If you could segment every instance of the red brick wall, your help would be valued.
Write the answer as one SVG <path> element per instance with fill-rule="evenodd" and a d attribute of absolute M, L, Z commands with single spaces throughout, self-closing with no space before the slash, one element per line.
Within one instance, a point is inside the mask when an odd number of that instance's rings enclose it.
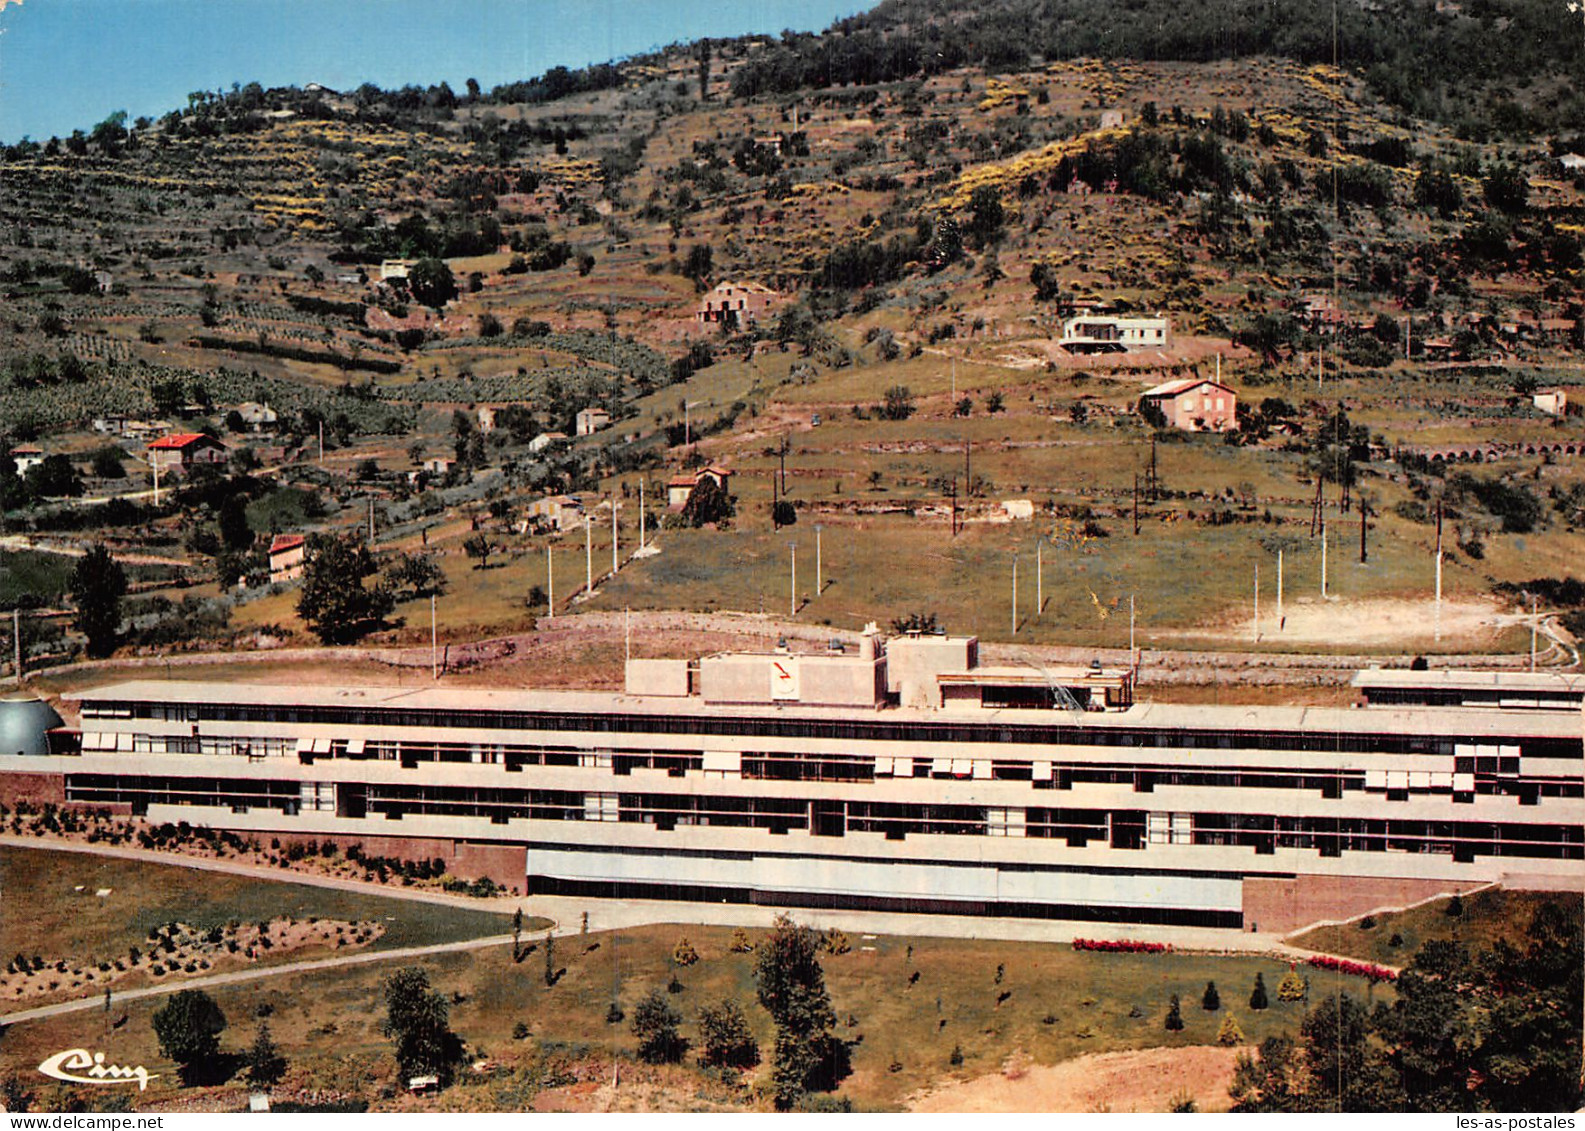
<path fill-rule="evenodd" d="M 475 843 L 445 838 L 374 836 L 336 834 L 318 835 L 282 832 L 253 834 L 265 845 L 276 839 L 285 844 L 332 841 L 344 852 L 350 845 L 357 844 L 365 854 L 413 861 L 441 859 L 451 875 L 470 880 L 487 877 L 511 892 L 523 892 L 526 881 L 526 849 L 522 846 Z"/>
<path fill-rule="evenodd" d="M 1344 920 L 1380 909 L 1406 906 L 1444 893 L 1465 892 L 1485 885 L 1472 881 L 1465 882 L 1396 878 L 1302 876 L 1289 879 L 1246 878 L 1243 883 L 1243 928 L 1265 932 L 1288 932 L 1325 920 Z"/>
<path fill-rule="evenodd" d="M 37 804 L 46 802 L 63 803 L 65 796 L 64 783 L 66 775 L 59 773 L 30 773 L 20 772 L 0 775 L 0 803 L 14 805 L 19 801 L 27 801 Z"/>

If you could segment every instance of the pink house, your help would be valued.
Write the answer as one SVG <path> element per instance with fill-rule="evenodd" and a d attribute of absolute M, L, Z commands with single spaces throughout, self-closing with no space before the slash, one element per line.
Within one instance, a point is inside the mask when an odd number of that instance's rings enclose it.
<path fill-rule="evenodd" d="M 704 295 L 695 312 L 695 321 L 702 326 L 711 326 L 723 323 L 743 329 L 756 323 L 781 301 L 781 294 L 759 284 L 723 282 Z"/>
<path fill-rule="evenodd" d="M 1188 378 L 1159 385 L 1146 391 L 1140 398 L 1139 405 L 1142 413 L 1147 402 L 1159 408 L 1169 426 L 1183 431 L 1228 431 L 1237 427 L 1237 397 L 1233 390 L 1217 381 L 1208 379 Z"/>

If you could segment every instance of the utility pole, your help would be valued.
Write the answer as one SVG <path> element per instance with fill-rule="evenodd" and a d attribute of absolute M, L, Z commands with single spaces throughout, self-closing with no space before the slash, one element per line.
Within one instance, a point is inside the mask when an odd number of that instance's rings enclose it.
<path fill-rule="evenodd" d="M 553 562 L 553 549 L 548 543 L 546 547 L 547 567 L 547 619 L 554 620 L 554 585 Z"/>
<path fill-rule="evenodd" d="M 14 682 L 19 688 L 23 682 L 22 640 L 20 629 L 20 608 L 13 608 L 14 665 Z"/>
<path fill-rule="evenodd" d="M 1439 497 L 1437 506 L 1436 529 L 1435 572 L 1434 639 L 1439 643 L 1441 638 L 1442 577 L 1443 560 L 1442 533 L 1443 502 Z"/>
<path fill-rule="evenodd" d="M 1129 645 L 1131 667 L 1137 667 L 1136 654 L 1135 629 L 1136 620 L 1135 615 L 1135 595 L 1130 593 Z"/>
<path fill-rule="evenodd" d="M 1037 537 L 1037 602 L 1036 619 L 1040 616 L 1043 609 L 1043 540 Z"/>
<path fill-rule="evenodd" d="M 1259 579 L 1259 564 L 1257 561 L 1254 568 L 1253 620 L 1252 633 L 1252 641 L 1259 643 L 1259 594 L 1260 590 Z"/>
<path fill-rule="evenodd" d="M 631 641 L 630 608 L 624 606 L 624 635 L 625 663 L 631 663 Z"/>
<path fill-rule="evenodd" d="M 954 539 L 958 531 L 957 518 L 957 481 L 955 476 L 952 481 L 951 494 L 951 535 Z"/>
<path fill-rule="evenodd" d="M 1536 614 L 1537 610 L 1537 599 L 1534 594 L 1530 594 L 1531 614 L 1531 634 L 1529 671 L 1533 674 L 1536 670 L 1538 622 Z"/>
<path fill-rule="evenodd" d="M 1277 575 L 1276 610 L 1279 623 L 1279 632 L 1283 624 L 1284 618 L 1284 565 L 1283 550 L 1278 549 Z"/>
<path fill-rule="evenodd" d="M 592 594 L 592 516 L 586 514 L 585 518 L 586 540 L 586 579 L 585 600 Z"/>
<path fill-rule="evenodd" d="M 1321 552 L 1321 595 L 1324 600 L 1328 597 L 1327 588 L 1327 533 L 1324 519 L 1322 519 L 1320 532 L 1322 543 Z"/>
<path fill-rule="evenodd" d="M 619 571 L 618 526 L 617 506 L 614 495 L 610 498 L 613 542 L 612 546 L 612 573 L 613 577 Z"/>
<path fill-rule="evenodd" d="M 797 612 L 796 579 L 796 542 L 789 543 L 790 553 L 790 616 L 796 616 Z"/>
<path fill-rule="evenodd" d="M 645 482 L 641 477 L 639 488 L 639 501 L 640 505 L 639 518 L 639 534 L 640 550 L 644 550 L 646 545 L 645 516 Z"/>
<path fill-rule="evenodd" d="M 1133 534 L 1137 537 L 1139 533 L 1139 477 L 1137 471 L 1134 475 L 1133 490 Z"/>
<path fill-rule="evenodd" d="M 1149 484 L 1150 502 L 1153 504 L 1159 501 L 1159 482 L 1157 456 L 1157 439 L 1152 433 L 1151 444 L 1151 455 L 1149 473 Z"/>
<path fill-rule="evenodd" d="M 820 596 L 823 591 L 823 578 L 822 545 L 821 541 L 822 527 L 819 523 L 814 528 L 816 535 L 816 551 L 817 580 L 816 597 Z"/>
<path fill-rule="evenodd" d="M 966 498 L 972 495 L 971 460 L 971 440 L 965 438 L 965 461 L 964 488 Z"/>
<path fill-rule="evenodd" d="M 1011 587 L 1011 633 L 1015 636 L 1018 628 L 1017 605 L 1018 557 L 1015 550 L 1012 560 Z"/>
<path fill-rule="evenodd" d="M 438 639 L 436 609 L 436 595 L 432 592 L 431 597 L 431 647 L 432 669 L 432 679 L 438 681 Z"/>
<path fill-rule="evenodd" d="M 157 509 L 159 505 L 159 463 L 158 454 L 151 455 L 150 462 L 153 475 L 153 505 Z"/>
<path fill-rule="evenodd" d="M 1358 500 L 1358 506 L 1360 518 L 1360 564 L 1367 564 L 1367 517 L 1369 508 L 1365 496 L 1361 495 Z"/>

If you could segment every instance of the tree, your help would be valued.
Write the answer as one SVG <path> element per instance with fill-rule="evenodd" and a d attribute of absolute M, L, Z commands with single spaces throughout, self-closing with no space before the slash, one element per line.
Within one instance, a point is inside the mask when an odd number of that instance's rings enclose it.
<path fill-rule="evenodd" d="M 219 1056 L 219 1038 L 226 1026 L 224 1014 L 212 998 L 202 991 L 189 989 L 178 992 L 151 1017 L 152 1025 L 159 1042 L 161 1054 L 176 1062 L 185 1085 L 206 1078 L 214 1069 Z"/>
<path fill-rule="evenodd" d="M 635 1007 L 632 1025 L 632 1031 L 639 1041 L 638 1056 L 647 1063 L 676 1063 L 687 1049 L 687 1041 L 681 1037 L 678 1028 L 682 1020 L 681 1014 L 674 1009 L 660 990 L 652 989 Z"/>
<path fill-rule="evenodd" d="M 730 1067 L 746 1069 L 759 1063 L 760 1056 L 757 1042 L 740 1007 L 733 1001 L 724 999 L 717 1005 L 700 1007 L 698 1023 L 703 1046 L 700 1058 L 701 1065 L 707 1067 Z"/>
<path fill-rule="evenodd" d="M 1214 981 L 1208 981 L 1202 999 L 1202 1008 L 1207 1011 L 1216 1011 L 1220 1009 L 1220 997 Z"/>
<path fill-rule="evenodd" d="M 394 608 L 392 593 L 383 582 L 367 588 L 363 582 L 377 571 L 369 549 L 352 537 L 314 536 L 305 563 L 303 587 L 298 604 L 298 612 L 325 644 L 345 643 L 359 638 L 375 628 Z"/>
<path fill-rule="evenodd" d="M 285 1073 L 286 1061 L 271 1038 L 267 1023 L 261 1023 L 254 1041 L 247 1055 L 247 1075 L 250 1082 L 256 1085 L 270 1085 L 278 1082 Z"/>
<path fill-rule="evenodd" d="M 1483 196 L 1489 206 L 1504 213 L 1517 214 L 1525 211 L 1528 204 L 1529 182 L 1523 171 L 1511 164 L 1497 163 L 1490 167 L 1482 181 Z"/>
<path fill-rule="evenodd" d="M 994 242 L 999 238 L 1005 217 L 1005 212 L 998 188 L 993 185 L 981 185 L 974 190 L 969 203 L 970 213 L 967 230 L 982 246 Z"/>
<path fill-rule="evenodd" d="M 554 950 L 554 933 L 547 929 L 544 940 L 544 982 L 547 987 L 554 986 L 557 979 Z"/>
<path fill-rule="evenodd" d="M 1306 999 L 1308 988 L 1306 979 L 1298 973 L 1295 965 L 1291 964 L 1279 985 L 1278 990 L 1278 999 L 1287 1002 L 1300 1001 Z"/>
<path fill-rule="evenodd" d="M 239 494 L 230 494 L 222 501 L 217 515 L 220 537 L 225 546 L 234 551 L 245 551 L 253 545 L 254 534 L 249 524 L 246 512 L 246 500 Z"/>
<path fill-rule="evenodd" d="M 96 450 L 91 461 L 91 469 L 94 475 L 100 478 L 111 479 L 125 478 L 125 470 L 122 463 L 120 450 L 112 445 Z"/>
<path fill-rule="evenodd" d="M 756 964 L 757 997 L 776 1025 L 773 1071 L 776 1106 L 783 1111 L 791 1107 L 805 1091 L 830 1089 L 845 1072 L 845 1050 L 831 1032 L 836 1020 L 824 982 L 823 971 L 816 956 L 821 941 L 820 936 L 809 928 L 795 925 L 787 916 L 781 915 L 761 948 Z"/>
<path fill-rule="evenodd" d="M 754 948 L 753 943 L 744 928 L 739 927 L 734 929 L 729 941 L 729 949 L 735 953 L 750 953 Z"/>
<path fill-rule="evenodd" d="M 1167 1031 L 1172 1032 L 1180 1031 L 1185 1027 L 1181 1015 L 1181 1009 L 1180 1000 L 1178 994 L 1173 994 L 1170 999 L 1169 1008 L 1165 1018 L 1164 1026 Z"/>
<path fill-rule="evenodd" d="M 718 523 L 732 517 L 734 513 L 733 501 L 715 477 L 707 475 L 702 477 L 690 493 L 681 513 L 682 520 L 686 525 L 697 528 L 713 523 Z"/>
<path fill-rule="evenodd" d="M 437 1075 L 443 1086 L 449 1083 L 454 1069 L 462 1054 L 462 1040 L 449 1028 L 449 1008 L 445 998 L 431 989 L 427 972 L 419 967 L 406 967 L 389 976 L 384 983 L 386 1015 L 381 1027 L 382 1034 L 396 1041 L 396 1054 L 400 1075 L 404 1080 L 423 1075 Z"/>
<path fill-rule="evenodd" d="M 415 300 L 438 310 L 457 295 L 457 287 L 450 268 L 444 261 L 437 258 L 427 257 L 418 260 L 409 270 L 407 282 L 409 290 Z"/>
<path fill-rule="evenodd" d="M 1257 971 L 1252 992 L 1249 1001 L 1250 1008 L 1257 1011 L 1267 1009 L 1269 1005 L 1267 993 L 1263 980 L 1263 975 Z"/>
<path fill-rule="evenodd" d="M 478 561 L 478 569 L 487 569 L 488 557 L 496 548 L 491 542 L 486 534 L 481 532 L 472 536 L 464 542 L 464 550 L 469 557 Z"/>
<path fill-rule="evenodd" d="M 891 386 L 885 390 L 881 414 L 886 420 L 901 421 L 908 419 L 915 410 L 913 394 L 907 386 Z"/>
<path fill-rule="evenodd" d="M 1226 1046 L 1236 1046 L 1244 1044 L 1247 1039 L 1233 1014 L 1228 1013 L 1218 1030 L 1217 1043 Z"/>
<path fill-rule="evenodd" d="M 67 456 L 57 453 L 45 457 L 41 462 L 28 469 L 25 480 L 30 493 L 36 498 L 59 498 L 80 496 L 83 492 L 81 479 L 75 466 Z"/>
<path fill-rule="evenodd" d="M 1229 1089 L 1234 1112 L 1290 1112 L 1298 1109 L 1298 1100 L 1295 1093 L 1303 1068 L 1295 1042 L 1287 1034 L 1266 1038 L 1259 1047 L 1258 1056 L 1242 1053 L 1238 1056 L 1233 1081 Z"/>
<path fill-rule="evenodd" d="M 777 527 L 790 526 L 797 523 L 797 512 L 795 506 L 787 500 L 781 499 L 774 503 L 772 509 L 773 525 Z"/>
<path fill-rule="evenodd" d="M 697 244 L 691 246 L 682 268 L 681 273 L 693 282 L 697 291 L 702 291 L 705 287 L 712 269 L 713 257 L 713 247 L 709 244 Z"/>
<path fill-rule="evenodd" d="M 87 637 L 87 651 L 90 656 L 102 658 L 115 650 L 121 618 L 121 603 L 127 589 L 127 579 L 122 567 L 102 544 L 96 544 L 87 551 L 74 568 L 71 578 L 70 589 L 77 610 L 73 625 Z"/>
<path fill-rule="evenodd" d="M 688 967 L 698 962 L 700 956 L 686 937 L 681 937 L 675 946 L 672 955 L 673 960 L 678 966 Z"/>

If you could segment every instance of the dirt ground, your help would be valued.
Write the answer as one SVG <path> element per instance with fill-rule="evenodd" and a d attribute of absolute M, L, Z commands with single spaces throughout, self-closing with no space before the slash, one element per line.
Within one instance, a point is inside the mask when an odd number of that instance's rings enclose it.
<path fill-rule="evenodd" d="M 1491 647 L 1504 629 L 1527 621 L 1524 616 L 1506 612 L 1497 601 L 1483 598 L 1444 599 L 1440 613 L 1440 634 L 1434 600 L 1409 598 L 1341 599 L 1312 596 L 1285 601 L 1280 619 L 1274 599 L 1265 593 L 1260 607 L 1260 642 L 1364 648 L 1428 646 L 1439 641 L 1442 647 L 1478 651 Z M 1252 610 L 1246 609 L 1243 615 L 1201 628 L 1153 633 L 1158 638 L 1203 638 L 1209 634 L 1233 641 L 1251 639 Z"/>
<path fill-rule="evenodd" d="M 909 1111 L 941 1113 L 956 1112 L 1168 1112 L 1180 1101 L 1192 1097 L 1200 1111 L 1226 1111 L 1231 1104 L 1227 1093 L 1240 1049 L 1215 1046 L 1192 1046 L 1180 1048 L 1159 1048 L 1085 1056 L 1055 1065 L 1023 1067 L 1013 1063 L 1000 1072 L 934 1088 L 910 1099 Z"/>

